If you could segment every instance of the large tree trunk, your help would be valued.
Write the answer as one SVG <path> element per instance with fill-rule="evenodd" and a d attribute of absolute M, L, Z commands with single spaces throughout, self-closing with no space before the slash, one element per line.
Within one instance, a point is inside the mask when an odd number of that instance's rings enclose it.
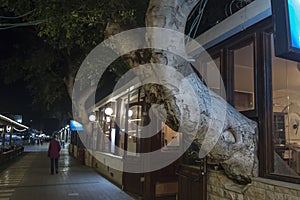
<path fill-rule="evenodd" d="M 186 59 L 166 50 L 167 49 L 179 51 L 185 51 L 186 47 L 184 36 L 178 39 L 178 35 L 171 31 L 169 35 L 162 35 L 154 29 L 148 29 L 146 35 L 147 47 L 155 47 L 150 50 L 142 50 L 128 54 L 124 57 L 131 67 L 135 67 L 141 64 L 147 63 L 151 63 L 152 75 L 157 77 L 161 84 L 148 84 L 144 86 L 146 93 L 146 99 L 149 104 L 163 104 L 166 112 L 166 122 L 170 127 L 183 133 L 184 137 L 189 145 L 192 139 L 200 147 L 199 156 L 202 157 L 210 153 L 214 159 L 220 162 L 228 176 L 236 180 L 243 182 L 248 182 L 252 177 L 257 175 L 257 168 L 258 164 L 256 148 L 257 148 L 257 124 L 241 114 L 231 106 L 221 97 L 209 90 L 196 74 L 189 63 Z M 164 28 L 179 32 L 184 33 L 186 23 L 189 15 L 192 10 L 200 0 L 150 0 L 146 18 L 147 27 L 155 27 Z M 162 65 L 172 66 L 182 77 L 172 77 L 169 70 L 155 70 Z M 121 28 L 113 24 L 109 24 L 106 33 L 115 33 L 116 29 Z M 149 70 L 140 70 L 138 76 L 145 77 L 149 76 Z M 155 49 L 160 42 L 165 42 L 167 46 L 164 50 Z M 136 42 L 134 35 L 132 39 L 128 38 L 128 46 L 132 42 Z M 123 49 L 110 46 L 122 53 Z M 189 99 L 191 94 L 196 96 Z M 165 87 L 170 84 L 172 87 Z M 182 85 L 188 84 L 188 87 Z"/>
<path fill-rule="evenodd" d="M 164 93 L 152 92 L 158 97 L 155 99 L 163 99 L 169 103 L 166 104 L 171 105 L 171 113 L 175 114 L 178 122 L 183 119 L 187 120 L 188 124 L 200 124 L 200 126 L 181 126 L 181 130 L 186 134 L 196 131 L 196 142 L 200 148 L 199 156 L 203 156 L 210 152 L 214 159 L 220 162 L 228 176 L 237 180 L 245 182 L 249 181 L 252 176 L 256 176 L 258 172 L 257 148 L 257 124 L 242 115 L 232 107 L 222 98 L 210 91 L 208 92 L 205 85 L 193 71 L 189 63 L 177 56 L 166 51 L 153 52 L 154 60 L 161 60 L 166 64 L 173 66 L 176 70 L 183 74 L 190 84 L 194 91 L 198 96 L 198 104 L 201 114 L 198 118 L 199 121 L 194 121 L 190 117 L 194 111 L 193 105 L 183 104 L 181 98 L 175 98 L 183 91 L 177 90 L 172 90 L 172 95 L 168 94 L 165 98 Z M 151 0 L 148 9 L 146 21 L 148 27 L 160 27 L 174 30 L 179 32 L 184 33 L 188 16 L 199 0 L 177 0 L 171 1 Z M 187 48 L 181 39 L 175 38 L 168 40 L 173 42 L 169 44 L 170 48 L 183 49 Z M 147 40 L 151 46 L 155 46 L 156 39 L 157 35 L 149 33 L 147 33 Z M 212 149 L 211 143 L 216 143 Z M 196 130 L 191 130 L 191 127 L 198 129 Z M 180 124 L 186 124 L 184 121 Z M 172 35 L 167 36 L 172 38 Z"/>

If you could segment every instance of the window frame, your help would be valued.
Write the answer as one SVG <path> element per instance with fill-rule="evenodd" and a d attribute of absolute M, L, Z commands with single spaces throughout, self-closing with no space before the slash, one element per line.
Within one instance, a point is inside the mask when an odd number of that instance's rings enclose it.
<path fill-rule="evenodd" d="M 281 174 L 277 174 L 273 172 L 274 170 L 273 163 L 274 165 L 274 154 L 273 133 L 273 97 L 272 99 L 273 94 L 272 81 L 273 83 L 272 76 L 272 63 L 271 34 L 273 34 L 273 29 L 269 28 L 262 33 L 263 37 L 264 60 L 266 67 L 266 81 L 265 85 L 266 89 L 266 96 L 269 97 L 265 102 L 266 106 L 264 129 L 266 130 L 266 134 L 261 138 L 263 139 L 260 145 L 260 148 L 266 148 L 266 152 L 259 154 L 264 158 L 264 162 L 260 165 L 261 169 L 260 170 L 260 174 L 262 177 L 288 182 L 296 183 L 300 184 L 300 174 L 298 178 Z"/>
<path fill-rule="evenodd" d="M 273 160 L 272 127 L 273 120 L 272 95 L 272 67 L 271 48 L 269 35 L 273 33 L 272 18 L 270 17 L 243 31 L 214 46 L 208 50 L 208 51 L 213 59 L 220 52 L 221 64 L 221 73 L 224 84 L 226 90 L 227 102 L 231 104 L 233 103 L 234 82 L 233 78 L 234 74 L 234 69 L 232 53 L 233 50 L 244 45 L 248 42 L 253 40 L 254 62 L 254 97 L 255 103 L 254 110 L 246 111 L 239 111 L 245 116 L 257 122 L 258 126 L 258 151 L 257 155 L 259 160 L 259 177 L 276 180 L 294 183 L 300 183 L 300 175 L 299 178 L 272 173 Z"/>
<path fill-rule="evenodd" d="M 253 96 L 254 102 L 254 108 L 250 110 L 242 111 L 240 111 L 241 113 L 250 118 L 254 118 L 258 116 L 258 112 L 257 85 L 257 71 L 258 65 L 257 44 L 257 39 L 256 32 L 254 32 L 246 35 L 240 38 L 238 38 L 230 45 L 226 47 L 227 67 L 226 65 L 228 79 L 227 77 L 227 100 L 234 108 L 234 80 L 234 63 L 234 51 L 242 48 L 252 43 L 253 45 L 253 62 L 254 72 L 253 70 L 254 89 L 253 93 L 254 97 Z"/>

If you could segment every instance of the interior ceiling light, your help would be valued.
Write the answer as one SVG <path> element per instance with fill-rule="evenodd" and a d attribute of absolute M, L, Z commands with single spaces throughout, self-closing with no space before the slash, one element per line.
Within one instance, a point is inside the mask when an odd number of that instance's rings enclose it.
<path fill-rule="evenodd" d="M 109 116 L 112 115 L 113 111 L 114 110 L 110 107 L 107 107 L 105 110 L 105 114 Z"/>

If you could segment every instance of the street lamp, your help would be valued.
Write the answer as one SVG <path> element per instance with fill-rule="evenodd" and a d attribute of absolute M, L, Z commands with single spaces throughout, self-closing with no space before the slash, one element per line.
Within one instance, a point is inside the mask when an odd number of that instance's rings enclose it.
<path fill-rule="evenodd" d="M 94 112 L 88 115 L 90 116 L 88 117 L 89 119 L 89 121 L 94 122 L 96 121 L 96 114 Z"/>
<path fill-rule="evenodd" d="M 113 112 L 113 109 L 111 107 L 107 107 L 105 110 L 105 114 L 109 116 L 111 116 Z"/>

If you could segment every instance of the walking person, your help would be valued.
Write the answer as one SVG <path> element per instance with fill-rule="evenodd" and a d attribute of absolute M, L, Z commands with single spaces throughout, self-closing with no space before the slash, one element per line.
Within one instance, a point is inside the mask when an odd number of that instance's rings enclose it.
<path fill-rule="evenodd" d="M 60 153 L 61 147 L 59 143 L 56 139 L 56 138 L 55 134 L 52 138 L 52 139 L 49 144 L 48 153 L 48 157 L 50 157 L 51 161 L 51 174 L 55 173 L 54 172 L 54 167 L 55 169 L 56 175 L 58 172 L 58 160 L 60 156 Z"/>

